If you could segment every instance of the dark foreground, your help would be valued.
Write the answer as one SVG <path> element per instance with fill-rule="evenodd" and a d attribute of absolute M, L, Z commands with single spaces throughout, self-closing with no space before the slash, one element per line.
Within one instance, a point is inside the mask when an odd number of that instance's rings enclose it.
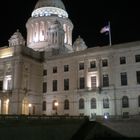
<path fill-rule="evenodd" d="M 29 116 L 28 118 L 22 118 L 16 117 L 12 118 L 4 118 L 0 119 L 0 140 L 90 140 L 101 139 L 99 140 L 106 139 L 125 139 L 129 139 L 114 131 L 98 122 L 93 121 L 89 121 L 88 118 L 82 117 L 58 117 L 60 116 L 52 117 L 47 117 L 49 118 L 43 117 L 37 118 Z"/>

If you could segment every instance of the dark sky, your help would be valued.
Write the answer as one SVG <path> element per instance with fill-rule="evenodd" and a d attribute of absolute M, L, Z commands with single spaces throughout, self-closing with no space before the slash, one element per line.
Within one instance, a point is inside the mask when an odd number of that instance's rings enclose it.
<path fill-rule="evenodd" d="M 111 24 L 112 40 L 112 44 L 115 44 L 128 42 L 140 40 L 140 13 L 138 1 L 120 0 L 122 1 L 116 0 L 111 0 L 113 1 L 107 0 L 63 0 L 65 6 L 70 18 L 74 25 L 73 36 L 73 41 L 75 40 L 78 35 L 80 35 L 84 40 L 88 47 L 100 46 L 107 45 L 108 43 L 108 35 L 102 34 L 100 34 L 100 29 L 107 24 L 109 20 Z M 35 5 L 38 0 L 8 0 L 10 1 L 5 1 L 1 4 L 0 13 L 1 11 L 0 34 L 0 46 L 3 46 L 8 44 L 8 40 L 11 36 L 18 28 L 25 38 L 26 38 L 26 28 L 25 26 L 26 22 L 31 15 L 31 13 L 33 10 Z"/>

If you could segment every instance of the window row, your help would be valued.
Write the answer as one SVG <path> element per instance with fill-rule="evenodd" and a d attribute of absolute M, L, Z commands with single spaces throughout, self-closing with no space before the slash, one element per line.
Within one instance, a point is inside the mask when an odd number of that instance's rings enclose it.
<path fill-rule="evenodd" d="M 101 66 L 103 67 L 107 67 L 108 65 L 108 59 L 102 59 L 101 62 Z M 96 60 L 92 60 L 91 62 L 90 60 L 90 68 L 96 68 L 97 66 L 96 62 L 97 64 Z M 120 60 L 120 65 L 125 64 L 126 64 L 126 57 L 125 56 L 121 56 L 119 62 Z M 83 70 L 84 68 L 84 62 L 80 62 L 82 63 L 79 63 L 79 70 Z M 140 62 L 140 54 L 136 55 L 135 56 L 135 62 Z"/>
<path fill-rule="evenodd" d="M 123 96 L 122 99 L 122 108 L 128 108 L 129 106 L 129 98 L 127 96 Z M 97 103 L 96 98 L 92 98 L 90 101 L 90 108 L 92 109 L 96 109 L 97 107 Z M 103 101 L 103 108 L 105 108 L 105 109 L 110 107 L 110 103 L 109 98 L 104 98 Z M 84 109 L 85 107 L 85 100 L 82 98 L 80 98 L 79 101 L 79 109 Z M 69 100 L 66 99 L 64 102 L 64 110 L 69 110 L 70 108 L 70 104 Z M 58 101 L 54 100 L 52 104 L 52 109 L 55 110 L 56 110 L 57 106 L 54 104 Z M 42 108 L 43 111 L 46 111 L 46 101 L 43 101 Z M 138 107 L 140 107 L 140 96 L 138 96 Z"/>
<path fill-rule="evenodd" d="M 127 72 L 124 72 L 120 73 L 121 86 L 127 86 L 128 84 Z M 107 74 L 103 74 L 102 77 L 102 87 L 109 87 L 109 75 Z M 91 84 L 92 89 L 93 88 L 96 88 L 97 86 L 97 76 L 91 76 L 90 80 Z M 84 89 L 85 87 L 85 79 L 84 77 L 80 77 L 79 80 L 79 89 Z M 57 91 L 58 89 L 58 80 L 53 80 L 52 83 L 52 91 Z M 64 90 L 69 90 L 69 79 L 64 79 Z M 136 71 L 136 80 L 137 84 L 140 84 L 140 71 Z M 43 82 L 43 93 L 46 93 L 47 91 L 47 82 Z"/>
<path fill-rule="evenodd" d="M 57 80 L 53 80 L 52 85 L 52 91 L 57 91 L 58 89 L 58 81 Z M 64 79 L 64 90 L 69 90 L 69 79 Z M 47 82 L 43 82 L 43 93 L 46 93 L 47 91 Z"/>
<path fill-rule="evenodd" d="M 52 70 L 52 73 L 57 73 L 58 72 L 57 67 L 58 66 L 54 66 Z M 69 70 L 69 65 L 64 65 L 64 72 L 68 72 Z M 46 76 L 47 74 L 47 70 L 45 68 L 43 71 L 43 76 Z"/>
<path fill-rule="evenodd" d="M 96 60 L 92 60 L 91 62 L 90 60 L 90 68 L 96 68 L 97 66 L 96 62 L 97 64 Z M 108 59 L 102 59 L 102 63 L 101 61 L 102 67 L 107 67 L 108 65 Z M 126 64 L 126 57 L 125 56 L 121 56 L 120 59 L 120 65 L 125 64 Z M 84 62 L 80 62 L 79 65 L 79 70 L 84 70 Z M 135 55 L 135 62 L 140 62 L 140 55 Z M 68 72 L 69 70 L 69 65 L 64 65 L 64 72 Z M 57 66 L 54 66 L 52 71 L 53 73 L 57 73 Z M 43 70 L 43 74 L 44 76 L 47 75 L 47 70 L 45 70 L 47 69 Z"/>

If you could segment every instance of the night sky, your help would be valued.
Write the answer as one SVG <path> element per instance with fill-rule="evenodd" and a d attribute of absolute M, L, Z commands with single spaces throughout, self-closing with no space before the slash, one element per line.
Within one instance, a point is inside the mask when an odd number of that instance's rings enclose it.
<path fill-rule="evenodd" d="M 74 25 L 73 36 L 73 41 L 80 35 L 84 40 L 87 46 L 90 47 L 108 45 L 108 35 L 100 33 L 100 29 L 107 24 L 109 20 L 111 24 L 112 44 L 124 43 L 127 42 L 136 41 L 140 40 L 140 14 L 138 1 L 132 1 L 136 3 L 133 3 L 128 0 L 121 0 L 120 2 L 117 0 L 112 0 L 112 2 L 105 0 L 63 0 L 65 6 L 70 18 Z M 0 46 L 8 45 L 8 40 L 14 32 L 15 32 L 18 28 L 23 35 L 25 39 L 26 37 L 26 28 L 25 26 L 26 22 L 31 15 L 31 13 L 33 10 L 35 5 L 38 0 L 12 0 L 7 1 L 3 1 L 1 5 L 0 12 L 1 12 L 0 33 Z"/>

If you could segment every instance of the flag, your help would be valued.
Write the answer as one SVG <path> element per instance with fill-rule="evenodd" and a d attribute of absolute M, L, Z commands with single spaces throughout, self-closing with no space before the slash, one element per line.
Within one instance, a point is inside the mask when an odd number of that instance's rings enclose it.
<path fill-rule="evenodd" d="M 108 26 L 103 26 L 105 27 L 101 28 L 100 33 L 103 33 L 111 31 L 110 30 L 109 25 L 106 25 Z"/>
<path fill-rule="evenodd" d="M 109 36 L 109 45 L 112 46 L 111 34 L 110 21 L 108 23 L 108 25 L 107 25 L 102 28 L 101 27 L 100 33 L 106 33 L 107 32 Z"/>

